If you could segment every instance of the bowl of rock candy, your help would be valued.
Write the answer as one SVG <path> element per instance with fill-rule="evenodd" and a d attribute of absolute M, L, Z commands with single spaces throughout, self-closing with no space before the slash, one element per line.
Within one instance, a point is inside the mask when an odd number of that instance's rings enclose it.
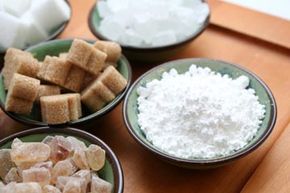
<path fill-rule="evenodd" d="M 84 193 L 88 192 L 95 193 L 123 193 L 123 173 L 118 159 L 109 147 L 102 141 L 96 137 L 86 132 L 71 128 L 59 128 L 55 129 L 49 128 L 36 128 L 14 134 L 0 141 L 0 193 L 53 193 Z"/>
<path fill-rule="evenodd" d="M 129 59 L 142 63 L 147 62 L 158 62 L 167 60 L 172 56 L 182 51 L 191 41 L 199 36 L 206 28 L 209 23 L 210 12 L 208 4 L 204 1 L 200 0 L 183 0 L 179 1 L 173 0 L 168 1 L 164 0 L 159 1 L 143 0 L 138 1 L 132 0 L 119 1 L 117 0 L 99 0 L 91 10 L 89 18 L 89 26 L 93 34 L 98 38 L 104 40 L 108 40 L 117 42 L 122 46 L 124 53 Z"/>

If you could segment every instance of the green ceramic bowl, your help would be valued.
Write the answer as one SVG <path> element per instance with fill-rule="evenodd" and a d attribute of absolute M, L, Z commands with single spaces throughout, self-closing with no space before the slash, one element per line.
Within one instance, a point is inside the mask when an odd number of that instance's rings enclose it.
<path fill-rule="evenodd" d="M 209 22 L 210 14 L 209 14 L 204 22 L 197 31 L 196 31 L 190 36 L 178 42 L 168 45 L 164 46 L 148 47 L 144 48 L 144 47 L 133 46 L 123 45 L 121 42 L 120 44 L 123 50 L 124 55 L 130 60 L 142 63 L 149 62 L 154 62 L 152 63 L 160 62 L 168 60 L 168 58 L 181 52 L 189 43 L 200 35 L 206 28 L 209 24 Z M 100 21 L 102 20 L 95 5 L 91 9 L 88 20 L 89 24 L 89 27 L 92 33 L 99 39 L 104 40 L 108 40 L 113 41 L 106 37 L 106 34 L 102 34 L 99 30 Z"/>
<path fill-rule="evenodd" d="M 98 173 L 101 178 L 113 184 L 113 193 L 123 193 L 124 180 L 122 168 L 118 159 L 111 149 L 100 139 L 86 132 L 77 129 L 71 128 L 54 128 L 42 127 L 40 128 L 36 128 L 20 132 L 3 139 L 0 142 L 0 148 L 3 149 L 11 148 L 11 144 L 14 139 L 18 138 L 25 142 L 38 142 L 42 141 L 45 137 L 49 135 L 53 136 L 57 135 L 66 136 L 72 136 L 77 138 L 82 141 L 87 145 L 94 144 L 98 145 L 105 150 L 106 154 L 106 160 L 105 165 Z"/>
<path fill-rule="evenodd" d="M 49 34 L 48 38 L 42 41 L 43 42 L 44 42 L 55 39 L 58 36 L 62 33 L 68 24 L 71 18 L 72 14 L 72 10 L 70 2 L 67 0 L 64 1 L 68 4 L 68 5 L 70 9 L 70 16 L 69 20 L 68 20 L 64 22 L 58 26 L 57 26 L 49 32 Z M 7 51 L 0 48 L 0 58 L 1 56 L 2 58 L 1 54 L 4 55 L 4 53 Z M 1 58 L 0 59 L 1 62 Z"/>
<path fill-rule="evenodd" d="M 98 118 L 111 111 L 116 105 L 120 103 L 128 89 L 130 84 L 132 75 L 131 74 L 131 68 L 129 63 L 127 59 L 122 55 L 118 63 L 117 70 L 127 79 L 128 83 L 126 87 L 116 98 L 101 109 L 95 113 L 91 113 L 84 105 L 82 105 L 83 115 L 79 120 L 69 122 L 65 124 L 70 126 L 83 125 L 89 121 Z M 14 113 L 5 111 L 4 105 L 5 103 L 7 93 L 4 88 L 3 79 L 2 74 L 0 74 L 0 106 L 3 111 L 9 116 L 13 119 L 24 124 L 29 125 L 34 127 L 41 126 L 46 126 L 49 124 L 42 122 L 41 118 L 40 107 L 35 104 L 30 115 L 21 115 Z M 41 61 L 45 58 L 46 55 L 58 56 L 59 53 L 67 52 L 69 49 L 73 40 L 71 39 L 64 40 L 56 40 L 50 41 L 36 45 L 27 49 L 27 51 L 31 52 L 34 56 L 36 58 Z"/>
<path fill-rule="evenodd" d="M 178 60 L 162 64 L 152 69 L 143 75 L 137 80 L 135 82 L 127 93 L 123 107 L 123 114 L 128 131 L 135 140 L 145 148 L 162 159 L 168 162 L 181 167 L 196 169 L 204 169 L 217 167 L 238 159 L 246 155 L 261 145 L 271 132 L 276 122 L 276 113 L 277 113 L 275 100 L 270 90 L 263 81 L 251 72 L 239 66 L 216 60 L 202 59 L 184 59 L 182 60 Z M 155 79 L 160 79 L 163 72 L 168 71 L 174 67 L 179 73 L 183 73 L 187 71 L 192 64 L 195 64 L 200 67 L 207 67 L 222 74 L 227 74 L 233 78 L 243 75 L 247 76 L 250 80 L 250 84 L 249 87 L 254 89 L 259 98 L 259 102 L 266 106 L 266 114 L 255 138 L 250 143 L 240 150 L 230 155 L 223 157 L 212 159 L 184 159 L 172 156 L 154 146 L 147 140 L 145 135 L 138 125 L 137 116 L 138 112 L 137 105 L 137 97 L 138 99 L 137 88 L 138 88 Z"/>

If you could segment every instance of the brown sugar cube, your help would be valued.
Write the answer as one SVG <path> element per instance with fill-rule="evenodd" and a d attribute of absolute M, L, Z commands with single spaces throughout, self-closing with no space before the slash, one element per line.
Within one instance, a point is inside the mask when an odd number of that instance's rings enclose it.
<path fill-rule="evenodd" d="M 98 78 L 98 80 L 102 81 L 102 83 L 108 87 L 115 95 L 117 95 L 125 88 L 127 84 L 127 80 L 112 66 L 108 66 L 104 71 Z"/>
<path fill-rule="evenodd" d="M 98 75 L 99 72 L 104 69 L 105 63 L 105 59 L 106 61 L 107 55 L 105 53 L 94 48 L 86 66 L 85 70 L 86 70 L 91 73 L 95 75 Z"/>
<path fill-rule="evenodd" d="M 116 63 L 121 56 L 121 54 L 122 50 L 120 45 L 114 42 L 106 41 L 97 41 L 94 45 L 94 47 L 106 53 L 107 54 L 107 58 L 106 61 Z"/>
<path fill-rule="evenodd" d="M 59 56 L 59 58 L 64 59 L 66 59 L 68 55 L 68 53 L 60 53 Z"/>
<path fill-rule="evenodd" d="M 71 46 L 67 56 L 67 60 L 72 63 L 79 66 L 79 67 L 84 68 L 87 64 L 91 55 L 93 48 L 90 44 L 82 40 L 78 39 L 74 39 Z"/>
<path fill-rule="evenodd" d="M 40 83 L 41 82 L 37 79 L 33 78 L 23 75 L 16 73 L 14 73 L 14 75 L 12 79 L 9 87 L 7 96 L 10 97 L 15 97 L 23 99 L 29 101 L 33 102 L 36 98 L 38 94 Z"/>
<path fill-rule="evenodd" d="M 40 67 L 38 72 L 37 77 L 38 78 L 42 80 L 46 79 L 45 78 L 47 69 L 49 65 L 49 61 L 51 58 L 50 56 L 46 56 L 43 62 L 40 63 Z M 46 62 L 44 65 L 44 61 L 46 60 Z"/>
<path fill-rule="evenodd" d="M 101 51 L 96 49 L 91 45 L 83 40 L 75 39 L 72 44 L 68 54 L 67 56 L 67 60 L 73 64 L 78 66 L 86 71 L 96 75 L 103 69 L 104 63 L 106 59 L 107 55 Z"/>
<path fill-rule="evenodd" d="M 97 81 L 97 80 L 88 88 L 91 89 L 92 89 L 96 95 L 100 97 L 104 102 L 109 102 L 111 101 L 116 97 L 114 93 L 100 81 Z"/>
<path fill-rule="evenodd" d="M 100 109 L 108 102 L 112 101 L 115 97 L 114 93 L 109 89 L 100 81 L 97 80 L 93 83 L 82 92 L 81 100 L 90 110 L 95 111 L 99 110 Z"/>
<path fill-rule="evenodd" d="M 61 90 L 59 86 L 49 85 L 40 85 L 37 98 L 36 101 L 39 101 L 40 99 L 40 97 L 45 96 L 58 95 L 60 94 Z"/>
<path fill-rule="evenodd" d="M 49 124 L 60 124 L 68 122 L 70 120 L 69 113 L 69 104 L 67 98 L 66 98 L 61 95 L 54 95 L 52 96 L 44 96 L 40 97 L 41 111 L 43 121 L 47 122 Z"/>
<path fill-rule="evenodd" d="M 116 68 L 117 67 L 117 63 L 111 62 L 107 62 L 109 61 L 105 62 L 104 68 L 105 70 L 108 66 L 112 66 Z"/>
<path fill-rule="evenodd" d="M 69 114 L 70 120 L 74 121 L 75 120 L 79 119 L 82 115 L 82 112 L 80 98 L 80 94 L 76 93 L 72 93 L 74 94 L 63 94 L 63 97 L 67 98 L 69 107 Z"/>
<path fill-rule="evenodd" d="M 30 114 L 33 106 L 33 102 L 22 99 L 16 97 L 8 96 L 5 103 L 5 110 L 8 111 L 17 113 L 26 115 Z"/>
<path fill-rule="evenodd" d="M 39 70 L 39 66 L 38 62 L 30 53 L 17 49 L 13 48 L 9 48 L 6 53 L 4 60 L 4 65 L 2 73 L 3 73 L 5 89 L 9 89 L 9 85 L 14 73 L 17 72 L 17 73 L 32 77 L 36 77 Z"/>
<path fill-rule="evenodd" d="M 93 81 L 97 79 L 98 76 L 96 75 L 94 75 L 90 73 L 86 72 L 86 73 L 83 80 L 81 88 L 81 90 L 83 90 L 89 86 Z"/>
<path fill-rule="evenodd" d="M 92 89 L 88 89 L 88 90 L 85 91 L 87 92 L 83 92 L 81 96 L 81 100 L 91 111 L 95 112 L 102 108 L 106 103 L 98 96 L 96 95 Z"/>
<path fill-rule="evenodd" d="M 38 74 L 38 77 L 43 80 L 59 85 L 64 85 L 66 79 L 68 74 L 71 67 L 71 64 L 65 60 L 57 57 L 46 56 L 45 59 L 42 64 Z"/>
<path fill-rule="evenodd" d="M 74 94 L 65 94 L 49 96 L 44 96 L 40 98 L 41 108 L 43 121 L 45 121 L 49 124 L 59 124 L 67 122 L 72 120 L 76 120 L 80 118 L 82 114 L 80 98 L 80 94 L 76 93 L 72 93 Z"/>
<path fill-rule="evenodd" d="M 72 65 L 70 70 L 68 74 L 64 84 L 63 87 L 65 87 L 65 88 L 75 92 L 80 92 L 83 82 L 86 72 L 82 69 L 77 66 L 73 65 Z"/>

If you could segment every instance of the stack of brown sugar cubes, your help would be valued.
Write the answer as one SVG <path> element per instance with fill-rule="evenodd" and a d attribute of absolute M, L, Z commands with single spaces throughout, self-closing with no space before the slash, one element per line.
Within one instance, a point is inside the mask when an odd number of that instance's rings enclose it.
<path fill-rule="evenodd" d="M 33 58 L 32 54 L 16 49 L 12 48 L 7 50 L 5 57 L 5 62 L 4 67 L 2 72 L 4 77 L 4 83 L 5 89 L 8 89 L 8 92 L 5 106 L 6 110 L 22 114 L 26 114 L 30 113 L 31 109 L 32 109 L 33 103 L 37 97 L 40 84 L 40 81 L 36 79 L 39 68 L 39 64 L 37 60 Z"/>
<path fill-rule="evenodd" d="M 5 110 L 21 114 L 30 114 L 34 103 L 40 103 L 42 119 L 49 124 L 60 124 L 79 119 L 82 115 L 81 102 L 85 105 L 93 112 L 98 111 L 115 98 L 127 85 L 127 81 L 116 69 L 116 64 L 121 55 L 121 48 L 117 43 L 105 41 L 98 41 L 93 45 L 79 39 L 75 39 L 72 43 L 71 47 L 67 53 L 61 53 L 58 57 L 54 56 L 46 56 L 43 62 L 38 62 L 30 53 L 12 48 L 8 49 L 5 58 L 3 73 L 5 87 L 8 91 L 5 106 Z"/>

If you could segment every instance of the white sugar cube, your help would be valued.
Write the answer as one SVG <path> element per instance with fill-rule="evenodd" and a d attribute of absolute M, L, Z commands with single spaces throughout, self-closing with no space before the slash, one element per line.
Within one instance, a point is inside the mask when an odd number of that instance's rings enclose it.
<path fill-rule="evenodd" d="M 0 0 L 0 12 L 3 11 L 4 11 L 3 2 L 3 0 Z"/>
<path fill-rule="evenodd" d="M 25 13 L 29 8 L 31 4 L 31 0 L 2 0 L 3 6 L 3 7 L 6 12 L 18 17 Z"/>
<path fill-rule="evenodd" d="M 36 22 L 35 21 L 32 15 L 28 12 L 24 14 L 21 19 L 23 24 L 24 24 L 25 28 L 23 31 L 23 32 L 25 35 L 25 43 L 28 45 L 32 45 L 48 39 L 48 34 L 42 26 L 41 26 Z"/>
<path fill-rule="evenodd" d="M 23 27 L 23 25 L 18 18 L 15 17 L 4 12 L 0 12 L 0 24 L 1 28 L 0 33 L 0 47 L 6 49 L 10 47 L 23 48 L 24 46 L 24 34 L 22 33 Z"/>
<path fill-rule="evenodd" d="M 62 0 L 40 0 L 38 1 L 34 1 L 34 5 L 31 8 L 31 13 L 36 22 L 41 26 L 49 33 L 55 28 L 57 27 L 69 19 L 70 14 L 68 11 L 69 9 L 67 4 L 59 2 L 57 1 L 64 1 Z"/>
<path fill-rule="evenodd" d="M 61 7 L 62 10 L 65 16 L 65 18 L 69 19 L 71 14 L 71 12 L 70 8 L 66 2 L 65 0 L 57 0 L 56 3 L 57 3 L 59 7 Z"/>

